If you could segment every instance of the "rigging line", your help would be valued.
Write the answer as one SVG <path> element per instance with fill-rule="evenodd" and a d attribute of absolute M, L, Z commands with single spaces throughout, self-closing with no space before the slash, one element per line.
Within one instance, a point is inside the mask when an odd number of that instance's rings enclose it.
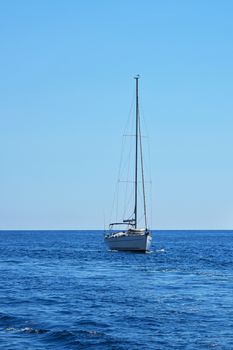
<path fill-rule="evenodd" d="M 135 181 L 125 180 L 118 180 L 118 183 L 135 183 Z M 151 184 L 151 181 L 144 181 L 145 185 L 146 183 Z M 138 181 L 138 183 L 142 183 L 142 181 Z"/>
<path fill-rule="evenodd" d="M 130 161 L 128 161 L 127 177 L 125 178 L 127 178 L 127 182 L 125 188 L 126 186 L 125 190 L 124 203 L 125 204 L 124 207 L 123 215 L 125 215 L 126 209 L 126 201 L 128 194 L 128 189 L 129 183 L 128 178 L 129 180 L 130 165 Z M 130 144 L 129 160 L 130 160 L 132 152 L 132 141 Z"/>
<path fill-rule="evenodd" d="M 145 114 L 144 109 L 142 104 L 140 104 L 140 117 L 142 117 L 141 119 L 143 122 L 146 135 L 149 136 L 148 128 L 146 120 L 144 116 Z"/>
<path fill-rule="evenodd" d="M 125 214 L 127 210 L 127 199 L 129 195 L 129 182 L 131 166 L 132 150 L 133 147 L 132 140 L 128 140 L 130 141 L 126 143 L 126 137 L 125 140 L 124 147 L 127 148 L 125 147 L 129 145 L 127 155 L 126 157 L 122 157 L 122 161 L 121 172 L 119 176 L 118 182 L 121 183 L 121 177 L 124 173 L 126 176 L 127 182 L 124 189 L 125 189 L 124 194 L 122 192 L 123 206 L 122 204 L 123 212 L 122 210 L 123 218 L 125 218 Z M 132 118 L 132 114 L 131 112 L 131 116 Z"/>
<path fill-rule="evenodd" d="M 152 202 L 153 196 L 152 192 L 153 188 L 152 186 L 152 182 L 151 181 L 150 188 L 150 198 L 151 196 L 150 201 L 150 225 L 151 229 L 153 229 L 152 224 Z"/>
<path fill-rule="evenodd" d="M 141 109 L 140 107 L 142 113 L 139 114 L 142 116 L 142 120 L 144 125 L 147 141 L 147 148 L 148 158 L 149 158 L 148 160 L 148 164 L 146 164 L 146 165 L 148 169 L 148 165 L 149 163 L 149 178 L 151 182 L 151 162 L 150 145 L 150 138 L 148 130 L 147 121 L 146 123 L 146 118 L 144 116 L 145 114 L 143 106 L 141 106 Z"/>
<path fill-rule="evenodd" d="M 143 193 L 142 188 L 139 192 L 139 204 L 143 210 L 144 204 Z M 139 211 L 141 212 L 140 220 L 142 218 L 144 219 L 144 210 Z M 144 221 L 146 220 L 142 220 Z M 144 222 L 143 223 L 144 225 Z"/>
<path fill-rule="evenodd" d="M 125 195 L 124 202 L 124 206 L 123 215 L 125 216 L 129 206 L 129 199 L 131 198 L 130 187 L 132 193 L 132 189 L 130 185 L 129 187 L 130 182 L 129 180 L 131 175 L 132 165 L 131 161 L 133 149 L 133 142 L 131 139 L 129 143 L 130 147 L 130 148 L 128 160 L 128 164 L 126 176 L 127 181 Z M 128 202 L 127 200 L 128 197 Z"/>
<path fill-rule="evenodd" d="M 113 222 L 114 220 L 114 210 L 115 212 L 114 208 L 115 210 L 116 200 L 117 187 L 118 183 L 117 185 L 116 183 L 113 197 L 113 200 L 110 212 L 110 221 Z"/>
<path fill-rule="evenodd" d="M 122 137 L 121 151 L 120 160 L 118 171 L 118 180 L 119 180 L 122 169 L 123 157 L 124 144 L 125 142 L 124 138 Z"/>
<path fill-rule="evenodd" d="M 125 207 L 124 218 L 126 215 L 126 211 L 130 212 L 128 213 L 132 212 L 131 214 L 127 215 L 129 218 L 133 216 L 134 214 L 132 210 L 132 199 L 134 194 L 134 190 L 132 187 L 131 192 L 129 195 L 128 200 L 125 204 L 126 204 Z"/>
<path fill-rule="evenodd" d="M 150 183 L 152 181 L 151 172 L 152 174 L 151 169 L 151 156 L 150 147 L 151 149 L 150 144 L 150 139 L 148 138 L 146 142 L 147 150 L 147 156 L 148 154 L 147 158 L 146 167 L 149 178 Z"/>
<path fill-rule="evenodd" d="M 134 137 L 137 135 L 133 134 L 124 134 L 123 137 Z M 141 134 L 141 138 L 148 138 L 148 136 L 142 135 Z"/>
<path fill-rule="evenodd" d="M 146 202 L 145 189 L 144 178 L 143 163 L 142 146 L 141 134 L 141 130 L 140 117 L 139 119 L 139 132 L 140 138 L 139 136 L 140 142 L 140 150 L 141 166 L 141 173 L 142 179 L 143 195 L 144 210 L 145 222 L 145 227 L 147 230 L 147 221 L 146 206 Z"/>
<path fill-rule="evenodd" d="M 119 180 L 121 176 L 121 175 L 124 171 L 129 166 L 130 162 L 129 159 L 130 161 L 132 150 L 132 141 L 129 142 L 129 143 L 125 140 L 127 140 L 124 136 L 123 138 L 122 154 L 121 157 L 121 168 L 118 177 Z M 129 145 L 129 152 L 126 152 L 129 154 L 125 157 L 123 157 L 125 150 L 128 145 Z M 133 120 L 132 115 L 131 116 L 131 125 Z M 125 131 L 126 133 L 126 130 Z"/>
<path fill-rule="evenodd" d="M 117 184 L 117 188 L 116 199 L 116 220 L 114 221 L 117 221 L 118 214 L 118 210 L 119 196 L 119 184 Z"/>
<path fill-rule="evenodd" d="M 139 226 L 142 225 L 140 226 L 145 226 L 145 219 L 143 207 L 144 207 L 143 192 L 142 188 L 140 188 L 138 192 L 138 207 L 142 209 L 139 209 L 140 216 L 139 214 L 138 219 Z M 140 169 L 140 174 L 141 172 L 141 167 Z"/>
<path fill-rule="evenodd" d="M 124 136 L 124 134 L 126 134 L 129 123 L 130 125 L 130 121 L 132 118 L 132 112 L 134 103 L 133 102 L 133 97 L 135 96 L 132 96 L 130 110 L 128 114 L 128 117 L 125 125 L 123 129 L 122 137 L 122 141 L 121 156 L 120 165 L 118 175 L 118 179 L 120 178 L 121 172 L 122 172 L 124 168 L 123 155 L 125 147 L 126 139 Z"/>
<path fill-rule="evenodd" d="M 127 169 L 126 172 L 126 174 L 128 174 L 128 170 L 129 166 L 130 166 L 130 162 L 132 151 L 132 143 L 129 144 L 130 148 L 129 146 L 129 151 L 126 157 L 124 158 L 126 159 L 122 159 L 122 165 L 121 169 L 121 173 L 120 175 L 119 173 L 119 177 L 118 181 L 121 181 L 121 174 L 123 175 L 123 171 L 124 173 L 125 169 Z"/>
<path fill-rule="evenodd" d="M 115 212 L 116 217 L 115 218 L 116 220 L 114 221 L 117 221 L 118 217 L 119 196 L 119 190 L 120 192 L 119 185 L 121 175 L 124 170 L 125 165 L 124 163 L 123 156 L 126 145 L 125 146 L 126 141 L 125 137 L 122 137 L 121 153 L 120 158 L 119 166 L 118 171 L 118 179 L 114 197 L 113 209 L 115 205 L 116 214 Z M 132 120 L 132 112 L 134 104 L 133 102 L 134 96 L 134 94 L 132 97 L 130 109 L 128 116 L 127 121 L 124 127 L 123 131 L 124 135 L 127 131 L 128 123 L 129 125 L 131 118 Z M 129 159 L 132 151 L 130 148 L 130 152 L 129 157 Z"/>
<path fill-rule="evenodd" d="M 141 112 L 142 119 L 144 126 L 144 131 L 147 136 L 148 136 L 146 141 L 147 151 L 146 153 L 148 158 L 146 164 L 146 168 L 149 178 L 149 193 L 150 201 L 149 205 L 150 215 L 150 226 L 152 229 L 153 217 L 153 189 L 152 175 L 151 151 L 150 138 L 149 134 L 148 127 L 145 116 L 145 111 L 143 107 L 143 105 L 141 105 Z"/>
<path fill-rule="evenodd" d="M 123 153 L 125 146 L 125 138 L 123 137 L 127 130 L 127 127 L 130 122 L 130 117 L 132 116 L 133 104 L 134 106 L 133 100 L 134 96 L 132 94 L 130 109 L 128 115 L 127 120 L 123 129 L 122 138 L 121 152 L 119 168 L 118 174 L 118 178 L 119 180 L 122 169 L 122 165 L 123 167 L 122 162 Z"/>
<path fill-rule="evenodd" d="M 130 125 L 130 119 L 132 115 L 132 111 L 134 106 L 134 92 L 132 95 L 130 108 L 127 119 L 126 123 L 124 127 L 124 131 L 123 133 L 124 135 L 128 126 L 129 123 Z"/>
<path fill-rule="evenodd" d="M 125 164 L 122 164 L 122 173 L 124 172 L 126 176 L 127 179 L 129 179 L 129 176 L 131 163 L 130 161 L 132 153 L 132 143 L 130 143 L 129 151 L 126 159 L 124 163 L 123 159 L 122 162 L 123 163 Z M 119 183 L 126 183 L 124 187 L 125 190 L 124 193 L 122 191 L 122 197 L 121 197 L 123 201 L 122 206 L 122 210 L 123 208 L 122 214 L 126 212 L 126 207 L 127 199 L 129 191 L 128 186 L 129 188 L 129 181 L 122 181 L 119 177 L 118 182 Z M 122 174 L 118 175 L 121 177 Z"/>
<path fill-rule="evenodd" d="M 117 221 L 118 213 L 119 194 L 119 180 L 121 172 L 122 166 L 122 162 L 123 154 L 125 139 L 122 137 L 121 153 L 120 158 L 120 162 L 118 170 L 118 179 L 115 190 L 114 195 L 114 197 L 112 207 L 112 212 L 111 214 L 113 218 L 113 216 L 114 206 L 116 211 L 115 214 L 115 221 Z"/>

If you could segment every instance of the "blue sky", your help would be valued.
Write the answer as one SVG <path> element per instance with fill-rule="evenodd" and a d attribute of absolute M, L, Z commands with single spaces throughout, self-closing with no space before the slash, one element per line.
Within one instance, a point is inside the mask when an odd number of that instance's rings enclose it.
<path fill-rule="evenodd" d="M 101 229 L 108 219 L 119 163 L 122 130 L 128 115 L 134 89 L 133 74 L 141 73 L 140 87 L 143 110 L 149 131 L 153 190 L 152 225 L 154 229 L 233 229 L 233 162 L 232 158 L 233 140 L 233 40 L 233 1 L 178 1 L 133 1 L 129 0 L 107 1 L 22 1 L 1 1 L 0 6 L 0 161 L 0 229 Z"/>

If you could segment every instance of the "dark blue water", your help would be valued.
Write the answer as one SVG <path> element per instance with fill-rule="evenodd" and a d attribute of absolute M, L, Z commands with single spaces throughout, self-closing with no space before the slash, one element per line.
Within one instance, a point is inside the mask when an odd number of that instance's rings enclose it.
<path fill-rule="evenodd" d="M 233 349 L 233 232 L 154 232 L 153 252 L 148 254 L 122 253 L 110 252 L 105 249 L 101 232 L 80 232 L 0 232 L 0 348 L 6 350 L 31 349 L 35 350 L 46 349 L 80 349 L 107 350 L 142 349 L 148 350 L 163 349 Z"/>

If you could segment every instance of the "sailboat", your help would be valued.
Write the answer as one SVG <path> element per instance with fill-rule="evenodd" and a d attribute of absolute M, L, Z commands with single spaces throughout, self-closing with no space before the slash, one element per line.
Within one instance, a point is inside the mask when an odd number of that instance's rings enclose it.
<path fill-rule="evenodd" d="M 147 224 L 146 199 L 143 163 L 142 144 L 142 138 L 140 125 L 139 102 L 139 81 L 140 75 L 135 76 L 136 88 L 136 95 L 135 136 L 135 160 L 134 183 L 134 201 L 132 210 L 133 214 L 131 218 L 125 219 L 121 222 L 114 222 L 109 225 L 109 231 L 104 238 L 105 242 L 110 250 L 124 251 L 128 251 L 149 252 L 152 241 L 152 232 L 148 229 Z M 142 185 L 143 201 L 143 209 L 144 223 L 143 227 L 139 226 L 139 219 L 138 221 L 139 214 L 138 212 L 139 208 L 138 201 L 138 197 L 139 185 Z M 114 228 L 120 225 L 126 226 L 126 229 L 121 230 L 117 230 Z M 139 161 L 141 166 L 141 178 L 139 181 Z"/>

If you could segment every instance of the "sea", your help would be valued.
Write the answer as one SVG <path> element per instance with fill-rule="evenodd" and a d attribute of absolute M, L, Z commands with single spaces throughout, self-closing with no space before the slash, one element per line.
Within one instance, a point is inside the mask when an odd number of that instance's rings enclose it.
<path fill-rule="evenodd" d="M 0 231 L 0 349 L 9 350 L 91 349 L 96 350 L 142 350 L 185 349 L 189 350 L 214 349 L 233 349 L 233 231 L 154 231 L 152 250 L 146 254 L 108 251 L 103 241 L 103 231 Z"/>

